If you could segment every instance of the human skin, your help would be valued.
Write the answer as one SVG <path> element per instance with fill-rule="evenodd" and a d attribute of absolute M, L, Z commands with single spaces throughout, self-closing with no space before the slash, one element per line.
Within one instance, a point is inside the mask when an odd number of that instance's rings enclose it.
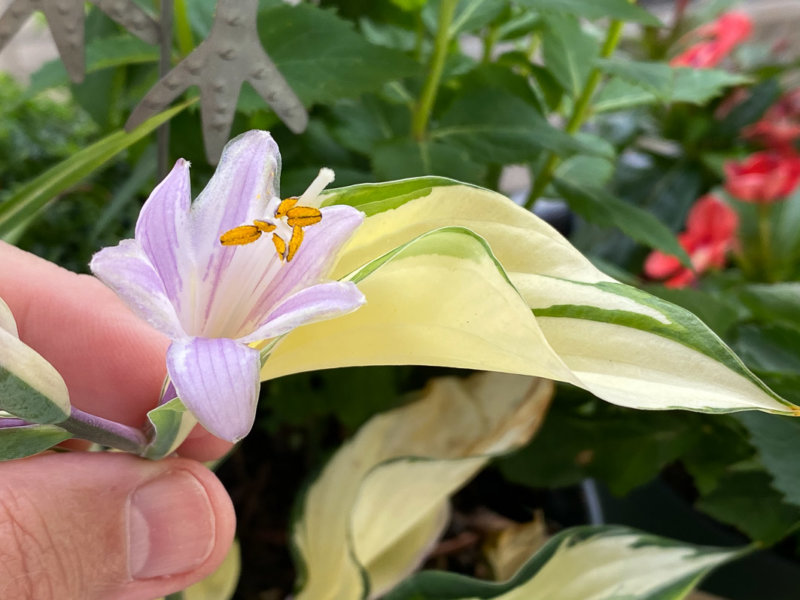
<path fill-rule="evenodd" d="M 221 457 L 231 446 L 198 427 L 178 451 L 180 457 L 154 462 L 119 453 L 53 452 L 0 464 L 0 598 L 11 600 L 150 600 L 185 588 L 209 574 L 222 562 L 234 537 L 235 517 L 229 497 L 215 475 L 198 462 Z M 146 411 L 155 406 L 165 374 L 165 354 L 169 341 L 130 312 L 114 294 L 93 277 L 75 274 L 0 241 L 0 294 L 16 318 L 20 339 L 52 363 L 66 381 L 72 404 L 84 411 L 139 428 L 144 421 Z"/>

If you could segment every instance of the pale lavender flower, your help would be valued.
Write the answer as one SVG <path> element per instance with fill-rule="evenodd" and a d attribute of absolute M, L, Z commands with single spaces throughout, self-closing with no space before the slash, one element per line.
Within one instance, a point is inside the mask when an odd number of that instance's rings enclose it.
<path fill-rule="evenodd" d="M 138 315 L 172 339 L 167 355 L 167 371 L 180 398 L 201 424 L 218 437 L 231 441 L 239 440 L 252 428 L 259 388 L 260 352 L 249 345 L 280 336 L 299 326 L 349 313 L 364 303 L 364 297 L 353 283 L 326 280 L 339 250 L 363 220 L 363 214 L 349 206 L 322 207 L 321 222 L 303 227 L 300 233 L 286 223 L 286 215 L 276 212 L 281 202 L 278 195 L 280 156 L 277 146 L 267 132 L 250 131 L 227 144 L 217 170 L 195 202 L 191 202 L 188 163 L 181 159 L 153 192 L 141 210 L 133 238 L 95 254 L 90 266 L 94 274 L 114 290 Z M 226 246 L 219 241 L 221 235 L 252 223 L 259 223 L 269 238 L 244 245 Z M 297 206 L 318 206 L 318 194 L 332 178 L 332 173 L 324 169 L 299 200 Z M 294 253 L 288 251 L 294 234 Z"/>

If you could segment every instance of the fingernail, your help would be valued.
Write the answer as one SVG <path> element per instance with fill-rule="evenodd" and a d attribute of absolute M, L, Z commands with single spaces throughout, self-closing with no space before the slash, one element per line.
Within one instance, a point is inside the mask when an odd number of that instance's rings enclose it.
<path fill-rule="evenodd" d="M 184 573 L 200 566 L 207 558 L 213 549 L 215 538 L 215 518 L 211 503 L 202 484 L 188 471 L 173 471 L 161 475 L 141 485 L 131 495 L 128 515 L 129 553 L 128 557 L 130 572 L 135 580 Z"/>

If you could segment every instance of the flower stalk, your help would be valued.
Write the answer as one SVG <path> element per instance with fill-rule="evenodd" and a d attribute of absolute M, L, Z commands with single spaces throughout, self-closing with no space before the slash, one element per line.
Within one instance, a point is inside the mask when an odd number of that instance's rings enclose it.
<path fill-rule="evenodd" d="M 82 411 L 72 406 L 69 419 L 58 423 L 58 426 L 68 431 L 78 438 L 90 441 L 98 444 L 141 455 L 147 444 L 147 440 L 144 434 L 138 429 L 94 415 Z"/>
<path fill-rule="evenodd" d="M 578 132 L 590 113 L 591 100 L 602 79 L 602 72 L 598 67 L 594 67 L 591 71 L 583 88 L 575 103 L 565 129 L 568 134 L 572 135 Z M 531 209 L 536 201 L 542 194 L 553 178 L 556 169 L 561 162 L 560 157 L 552 151 L 534 177 L 532 189 L 525 204 L 526 208 Z M 607 58 L 612 55 L 621 38 L 624 22 L 614 19 L 610 24 L 600 55 L 601 58 Z"/>
<path fill-rule="evenodd" d="M 758 205 L 758 232 L 760 255 L 762 263 L 763 272 L 763 276 L 766 281 L 770 282 L 774 281 L 772 270 L 771 227 L 771 204 L 763 203 Z"/>
<path fill-rule="evenodd" d="M 427 76 L 418 102 L 412 117 L 412 135 L 417 140 L 422 140 L 426 137 L 429 120 L 437 95 L 451 38 L 450 28 L 458 2 L 458 0 L 442 0 L 439 12 L 437 31 Z"/>

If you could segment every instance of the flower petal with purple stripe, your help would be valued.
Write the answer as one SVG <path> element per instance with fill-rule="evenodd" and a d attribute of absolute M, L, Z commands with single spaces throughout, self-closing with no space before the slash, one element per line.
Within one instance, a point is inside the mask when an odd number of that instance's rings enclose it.
<path fill-rule="evenodd" d="M 286 333 L 299 326 L 344 315 L 357 309 L 366 301 L 364 296 L 354 283 L 334 281 L 310 286 L 297 292 L 282 302 L 255 331 L 238 339 L 244 342 L 251 342 L 272 338 Z"/>
<path fill-rule="evenodd" d="M 246 345 L 227 338 L 193 338 L 174 341 L 167 352 L 167 367 L 169 375 L 182 401 L 204 427 L 217 437 L 234 442 L 244 437 L 250 430 L 254 420 L 259 388 L 260 355 L 258 351 Z"/>
<path fill-rule="evenodd" d="M 157 186 L 143 206 L 136 224 L 135 238 L 162 281 L 167 295 L 180 315 L 183 302 L 182 290 L 186 282 L 184 280 L 193 259 L 188 227 L 189 211 L 191 203 L 191 198 L 188 161 L 180 159 L 164 180 Z"/>
<path fill-rule="evenodd" d="M 167 294 L 162 280 L 138 243 L 133 240 L 123 240 L 118 246 L 106 248 L 95 254 L 90 263 L 91 271 L 109 287 L 140 317 L 160 331 L 173 338 L 186 336 L 175 309 Z"/>

